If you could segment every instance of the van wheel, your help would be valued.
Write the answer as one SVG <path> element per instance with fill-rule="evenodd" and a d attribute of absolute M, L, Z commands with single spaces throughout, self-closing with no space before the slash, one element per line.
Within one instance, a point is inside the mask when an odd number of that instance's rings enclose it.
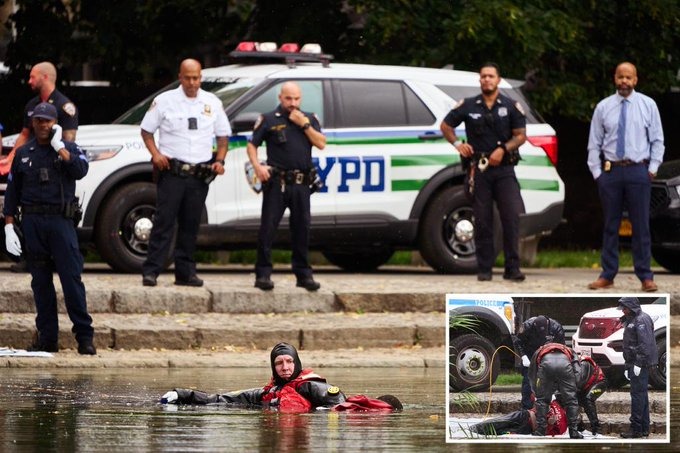
<path fill-rule="evenodd" d="M 649 377 L 649 382 L 654 389 L 661 390 L 666 390 L 666 361 L 667 357 L 666 344 L 666 340 L 664 336 L 657 341 L 658 361 L 657 367 L 650 372 Z"/>
<path fill-rule="evenodd" d="M 331 263 L 348 272 L 370 272 L 374 271 L 380 266 L 386 263 L 390 259 L 394 252 L 393 248 L 386 247 L 382 248 L 366 249 L 355 252 L 349 251 L 345 252 L 322 250 L 323 256 Z"/>
<path fill-rule="evenodd" d="M 489 389 L 491 375 L 491 385 L 495 382 L 500 371 L 500 355 L 498 354 L 492 359 L 495 347 L 487 338 L 476 334 L 464 334 L 450 340 L 450 361 L 449 365 L 450 385 L 454 391 L 485 391 Z"/>
<path fill-rule="evenodd" d="M 148 250 L 148 242 L 152 226 L 156 203 L 156 188 L 154 184 L 145 182 L 138 182 L 122 186 L 107 198 L 102 207 L 96 223 L 95 234 L 95 240 L 98 250 L 102 257 L 116 272 L 140 273 Z M 168 256 L 172 255 L 168 250 Z"/>
<path fill-rule="evenodd" d="M 460 186 L 453 186 L 440 191 L 435 195 L 421 220 L 419 242 L 421 255 L 434 270 L 441 273 L 473 273 L 477 271 L 476 252 L 474 237 L 474 219 L 472 205 Z M 494 208 L 494 242 L 496 251 L 500 250 L 501 236 L 500 219 Z"/>

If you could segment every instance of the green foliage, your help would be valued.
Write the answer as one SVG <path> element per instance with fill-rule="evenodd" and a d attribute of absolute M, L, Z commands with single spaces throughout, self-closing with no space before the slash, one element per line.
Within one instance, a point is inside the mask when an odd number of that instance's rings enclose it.
<path fill-rule="evenodd" d="M 649 94 L 661 94 L 669 89 L 677 72 L 680 29 L 680 4 L 675 0 L 624 0 L 612 2 L 565 0 L 491 0 L 484 2 L 469 0 L 418 0 L 414 1 L 348 0 L 365 19 L 356 60 L 380 63 L 409 64 L 439 67 L 452 63 L 456 69 L 475 70 L 486 60 L 497 61 L 506 77 L 529 80 L 532 101 L 537 109 L 546 114 L 585 119 L 589 117 L 597 101 L 613 92 L 613 70 L 620 61 L 631 61 L 637 65 L 640 81 L 638 89 Z"/>

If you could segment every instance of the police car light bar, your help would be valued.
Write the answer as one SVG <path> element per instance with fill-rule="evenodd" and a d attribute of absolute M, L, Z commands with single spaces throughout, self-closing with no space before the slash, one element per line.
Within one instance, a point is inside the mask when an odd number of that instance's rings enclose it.
<path fill-rule="evenodd" d="M 257 42 L 245 41 L 238 44 L 235 50 L 229 53 L 229 57 L 233 59 L 255 59 L 284 60 L 289 67 L 294 67 L 296 62 L 321 62 L 324 67 L 328 67 L 333 55 L 323 53 L 320 45 L 315 43 L 310 43 L 304 44 L 301 49 L 297 43 L 284 43 L 279 47 L 273 42 Z"/>

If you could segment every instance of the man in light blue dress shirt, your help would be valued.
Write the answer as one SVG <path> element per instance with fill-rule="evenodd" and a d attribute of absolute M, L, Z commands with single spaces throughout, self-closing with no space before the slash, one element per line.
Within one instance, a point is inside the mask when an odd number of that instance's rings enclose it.
<path fill-rule="evenodd" d="M 642 283 L 642 290 L 648 292 L 657 291 L 650 266 L 651 258 L 651 242 L 649 222 L 651 183 L 662 161 L 664 152 L 664 137 L 659 113 L 656 103 L 650 98 L 634 90 L 638 80 L 635 66 L 627 61 L 617 66 L 614 78 L 617 92 L 603 100 L 596 106 L 591 123 L 588 146 L 588 166 L 597 184 L 603 211 L 604 223 L 601 257 L 602 271 L 598 279 L 588 285 L 589 289 L 600 289 L 612 287 L 618 270 L 619 244 L 618 233 L 623 211 L 626 206 L 632 226 L 632 249 L 635 273 Z"/>

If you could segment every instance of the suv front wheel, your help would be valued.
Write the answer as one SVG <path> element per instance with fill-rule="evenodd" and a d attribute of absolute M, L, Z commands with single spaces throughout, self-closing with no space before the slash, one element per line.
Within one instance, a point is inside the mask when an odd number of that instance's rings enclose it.
<path fill-rule="evenodd" d="M 439 191 L 430 203 L 421 221 L 420 238 L 420 253 L 430 266 L 438 272 L 443 273 L 473 273 L 477 271 L 476 252 L 474 237 L 474 219 L 472 206 L 461 186 L 452 186 Z M 496 251 L 500 249 L 501 237 L 500 221 L 496 209 L 494 209 L 494 242 Z"/>
<path fill-rule="evenodd" d="M 143 263 L 146 258 L 148 247 L 148 241 L 153 224 L 156 202 L 156 186 L 149 182 L 135 182 L 119 188 L 105 200 L 99 214 L 95 230 L 95 239 L 98 250 L 102 257 L 116 272 L 140 273 Z M 171 256 L 170 249 L 167 256 Z"/>

